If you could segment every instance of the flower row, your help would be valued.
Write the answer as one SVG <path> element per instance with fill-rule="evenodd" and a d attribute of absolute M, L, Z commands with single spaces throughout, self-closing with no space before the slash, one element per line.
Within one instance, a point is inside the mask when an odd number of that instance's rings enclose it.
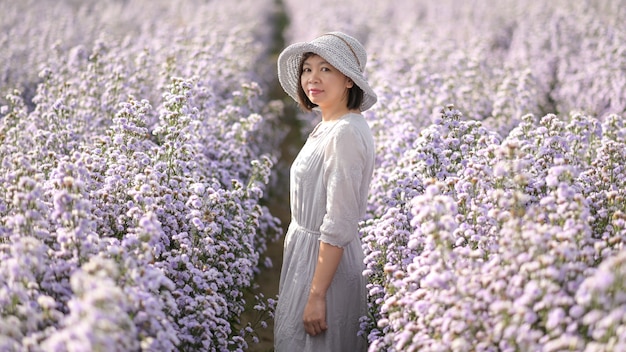
<path fill-rule="evenodd" d="M 267 103 L 268 68 L 257 65 L 268 60 L 272 40 L 271 1 L 209 2 L 97 2 L 55 2 L 49 8 L 29 1 L 2 3 L 2 11 L 22 18 L 2 16 L 9 31 L 1 39 L 9 45 L 3 52 L 3 83 L 18 89 L 4 92 L 0 123 L 0 350 L 111 351 L 199 351 L 244 350 L 253 339 L 254 327 L 244 325 L 240 317 L 247 304 L 244 295 L 252 288 L 254 274 L 268 261 L 262 256 L 268 243 L 281 233 L 279 222 L 262 203 L 282 135 L 276 121 L 282 106 Z M 271 311 L 273 301 L 259 298 L 258 309 Z M 18 36 L 32 41 L 15 41 Z"/>

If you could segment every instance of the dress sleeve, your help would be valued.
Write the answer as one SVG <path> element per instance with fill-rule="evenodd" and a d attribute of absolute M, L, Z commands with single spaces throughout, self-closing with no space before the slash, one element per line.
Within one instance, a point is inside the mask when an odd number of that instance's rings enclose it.
<path fill-rule="evenodd" d="M 358 234 L 358 223 L 360 218 L 361 184 L 366 161 L 366 146 L 361 136 L 353 125 L 346 124 L 341 126 L 326 146 L 324 157 L 323 181 L 326 188 L 326 213 L 320 228 L 320 241 L 339 247 L 346 247 Z"/>

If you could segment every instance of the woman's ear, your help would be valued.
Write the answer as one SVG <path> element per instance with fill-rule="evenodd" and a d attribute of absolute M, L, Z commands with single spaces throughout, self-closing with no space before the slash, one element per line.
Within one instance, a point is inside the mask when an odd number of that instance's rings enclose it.
<path fill-rule="evenodd" d="M 347 88 L 352 88 L 354 86 L 354 82 L 349 78 L 347 78 L 346 87 Z"/>

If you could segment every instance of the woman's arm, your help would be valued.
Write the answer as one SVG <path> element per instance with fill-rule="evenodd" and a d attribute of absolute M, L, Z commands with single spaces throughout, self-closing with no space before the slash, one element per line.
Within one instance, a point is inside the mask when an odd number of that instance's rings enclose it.
<path fill-rule="evenodd" d="M 309 335 L 314 336 L 326 330 L 327 329 L 326 314 L 326 293 L 332 281 L 343 254 L 343 248 L 334 246 L 324 242 L 320 242 L 320 247 L 318 256 L 318 260 L 312 281 L 308 300 L 303 315 L 303 319 L 305 330 Z"/>
<path fill-rule="evenodd" d="M 361 134 L 356 127 L 349 124 L 343 124 L 336 127 L 335 134 L 326 147 L 324 157 L 323 183 L 326 188 L 326 211 L 320 229 L 320 244 L 317 263 L 311 283 L 308 300 L 304 310 L 303 317 L 304 326 L 307 333 L 313 336 L 321 333 L 327 329 L 326 312 L 326 295 L 341 260 L 345 246 L 358 237 L 358 222 L 361 215 L 360 203 L 362 198 L 361 190 L 363 175 L 367 160 L 366 154 L 368 149 Z"/>

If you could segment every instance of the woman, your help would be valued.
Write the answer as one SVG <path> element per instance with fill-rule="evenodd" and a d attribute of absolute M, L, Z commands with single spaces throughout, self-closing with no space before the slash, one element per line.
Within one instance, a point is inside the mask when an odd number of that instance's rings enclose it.
<path fill-rule="evenodd" d="M 367 310 L 365 280 L 362 274 L 364 256 L 358 232 L 358 223 L 365 211 L 368 191 L 374 166 L 374 142 L 370 129 L 361 112 L 370 108 L 378 99 L 363 75 L 367 57 L 364 47 L 354 38 L 341 32 L 330 32 L 310 42 L 291 44 L 280 54 L 278 61 L 278 76 L 283 89 L 306 111 L 314 110 L 321 112 L 322 121 L 316 126 L 291 166 L 290 183 L 291 222 L 285 238 L 278 302 L 275 318 L 275 352 L 347 352 L 366 350 L 366 338 L 358 335 L 360 318 Z"/>

